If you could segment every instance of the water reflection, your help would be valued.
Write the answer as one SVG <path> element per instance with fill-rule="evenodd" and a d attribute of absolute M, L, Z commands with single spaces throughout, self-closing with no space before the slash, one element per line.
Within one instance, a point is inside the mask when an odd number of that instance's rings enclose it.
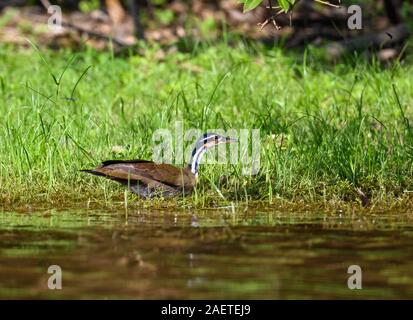
<path fill-rule="evenodd" d="M 227 211 L 170 212 L 162 211 L 129 211 L 123 212 L 81 211 L 50 211 L 31 213 L 0 212 L 0 298 L 183 298 L 273 299 L 298 298 L 413 298 L 413 232 L 412 215 L 407 213 L 366 215 L 328 214 L 305 212 L 300 213 L 254 210 L 231 213 Z M 347 286 L 347 270 L 349 265 L 360 265 L 363 271 L 363 290 L 349 290 Z M 63 269 L 63 290 L 49 290 L 47 286 L 47 267 L 56 264 Z"/>

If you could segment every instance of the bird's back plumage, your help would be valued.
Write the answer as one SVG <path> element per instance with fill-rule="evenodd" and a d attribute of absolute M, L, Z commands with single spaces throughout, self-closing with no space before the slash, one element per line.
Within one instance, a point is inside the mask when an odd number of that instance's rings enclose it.
<path fill-rule="evenodd" d="M 131 191 L 136 193 L 146 198 L 156 195 L 162 195 L 168 197 L 191 192 L 195 184 L 195 176 L 186 168 L 179 168 L 169 164 L 158 164 L 150 161 L 142 160 L 110 160 L 102 163 L 102 165 L 92 170 L 81 170 L 84 172 L 114 180 L 126 186 L 130 187 Z"/>

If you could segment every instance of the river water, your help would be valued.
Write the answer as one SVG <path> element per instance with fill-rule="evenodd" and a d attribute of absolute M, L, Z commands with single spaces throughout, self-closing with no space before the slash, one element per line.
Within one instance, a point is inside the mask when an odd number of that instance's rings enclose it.
<path fill-rule="evenodd" d="M 413 298 L 413 214 L 405 213 L 351 214 L 344 213 L 284 212 L 269 210 L 244 209 L 233 212 L 222 210 L 188 211 L 137 211 L 51 210 L 40 212 L 0 212 L 0 298 L 72 299 L 76 298 L 109 299 L 315 299 L 334 298 L 351 299 L 374 298 Z M 49 289 L 50 277 L 58 276 L 59 269 L 47 270 L 52 265 L 61 269 L 61 289 Z M 361 285 L 361 289 L 349 289 L 348 280 L 351 276 L 350 284 Z M 357 269 L 355 274 L 347 273 L 350 266 Z"/>

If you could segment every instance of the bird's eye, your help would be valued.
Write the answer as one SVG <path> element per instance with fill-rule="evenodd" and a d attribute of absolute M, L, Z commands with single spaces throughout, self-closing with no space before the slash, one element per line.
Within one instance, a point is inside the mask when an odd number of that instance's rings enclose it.
<path fill-rule="evenodd" d="M 218 136 L 215 136 L 215 143 L 218 143 Z"/>

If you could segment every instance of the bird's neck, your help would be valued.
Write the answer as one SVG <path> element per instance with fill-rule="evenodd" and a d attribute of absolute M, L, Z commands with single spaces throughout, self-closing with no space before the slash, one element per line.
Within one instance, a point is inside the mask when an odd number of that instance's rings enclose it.
<path fill-rule="evenodd" d="M 192 151 L 192 156 L 189 164 L 189 168 L 193 174 L 197 177 L 198 175 L 199 164 L 204 154 L 207 150 L 207 148 L 203 146 L 196 148 Z"/>

